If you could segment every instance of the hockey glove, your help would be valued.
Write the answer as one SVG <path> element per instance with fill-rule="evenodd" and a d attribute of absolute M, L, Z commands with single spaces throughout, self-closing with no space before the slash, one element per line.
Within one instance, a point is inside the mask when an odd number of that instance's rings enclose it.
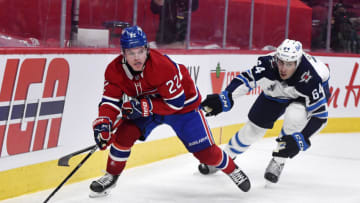
<path fill-rule="evenodd" d="M 99 148 L 102 150 L 106 149 L 109 144 L 112 144 L 110 143 L 111 135 L 111 130 L 112 124 L 111 120 L 107 117 L 99 117 L 93 121 L 93 125 L 94 135 L 95 141 Z"/>
<path fill-rule="evenodd" d="M 206 116 L 211 116 L 216 115 L 222 112 L 226 112 L 230 110 L 232 108 L 233 104 L 232 94 L 226 91 L 223 91 L 219 94 L 213 94 L 207 95 L 206 99 L 201 103 L 202 109 L 206 112 Z"/>
<path fill-rule="evenodd" d="M 275 156 L 287 158 L 292 158 L 300 152 L 298 151 L 303 151 L 307 150 L 310 146 L 311 144 L 309 139 L 305 137 L 300 133 L 295 133 L 291 135 L 285 135 L 280 138 L 275 139 L 278 143 L 278 149 L 273 152 L 273 156 Z"/>
<path fill-rule="evenodd" d="M 152 111 L 152 105 L 151 100 L 147 98 L 145 98 L 138 100 L 136 99 L 125 102 L 122 106 L 122 113 L 125 118 L 130 119 L 137 119 L 143 117 L 147 117 L 153 114 Z"/>

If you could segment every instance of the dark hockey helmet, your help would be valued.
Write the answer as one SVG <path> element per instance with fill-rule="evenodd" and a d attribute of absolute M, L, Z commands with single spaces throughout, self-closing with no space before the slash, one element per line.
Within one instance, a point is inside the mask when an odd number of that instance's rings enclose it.
<path fill-rule="evenodd" d="M 144 46 L 147 46 L 147 39 L 146 35 L 143 31 L 139 26 L 131 26 L 133 27 L 128 27 L 124 29 L 123 30 L 121 36 L 120 42 L 122 49 L 126 49 Z"/>

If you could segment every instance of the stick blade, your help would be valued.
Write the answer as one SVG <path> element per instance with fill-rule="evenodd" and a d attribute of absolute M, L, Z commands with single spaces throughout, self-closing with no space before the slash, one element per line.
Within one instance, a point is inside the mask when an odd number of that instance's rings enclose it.
<path fill-rule="evenodd" d="M 97 148 L 97 146 L 96 145 L 92 145 L 84 149 L 74 152 L 62 157 L 58 160 L 58 166 L 65 166 L 69 167 L 70 165 L 69 166 L 69 161 L 72 157 L 85 152 L 92 150 L 96 150 Z"/>
<path fill-rule="evenodd" d="M 69 167 L 70 165 L 69 166 L 69 161 L 72 156 L 68 155 L 67 156 L 61 157 L 58 161 L 58 166 L 65 166 Z"/>

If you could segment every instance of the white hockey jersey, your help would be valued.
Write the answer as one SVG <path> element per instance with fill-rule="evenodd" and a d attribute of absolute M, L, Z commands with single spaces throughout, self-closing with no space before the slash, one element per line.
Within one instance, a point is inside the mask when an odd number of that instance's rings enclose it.
<path fill-rule="evenodd" d="M 266 98 L 282 103 L 294 101 L 304 103 L 308 113 L 309 121 L 303 133 L 305 136 L 309 137 L 320 129 L 326 123 L 328 115 L 327 106 L 327 101 L 330 96 L 329 86 L 328 82 L 330 76 L 330 72 L 327 66 L 309 54 L 304 53 L 300 63 L 293 75 L 289 79 L 285 80 L 281 79 L 278 70 L 274 55 L 276 53 L 272 53 L 268 55 L 259 57 L 257 65 L 252 68 L 237 75 L 226 88 L 226 91 L 230 92 L 234 98 L 245 94 L 258 86 L 260 86 Z"/>

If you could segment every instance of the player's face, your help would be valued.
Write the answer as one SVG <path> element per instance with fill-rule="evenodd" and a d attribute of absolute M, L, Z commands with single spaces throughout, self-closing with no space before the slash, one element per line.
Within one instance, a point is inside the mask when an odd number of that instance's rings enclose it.
<path fill-rule="evenodd" d="M 127 49 L 124 50 L 124 55 L 129 65 L 136 71 L 142 71 L 147 57 L 147 48 L 143 47 L 138 47 Z"/>
<path fill-rule="evenodd" d="M 277 64 L 279 72 L 280 77 L 284 80 L 288 79 L 293 75 L 296 70 L 296 62 L 285 62 L 279 59 L 277 59 Z"/>

